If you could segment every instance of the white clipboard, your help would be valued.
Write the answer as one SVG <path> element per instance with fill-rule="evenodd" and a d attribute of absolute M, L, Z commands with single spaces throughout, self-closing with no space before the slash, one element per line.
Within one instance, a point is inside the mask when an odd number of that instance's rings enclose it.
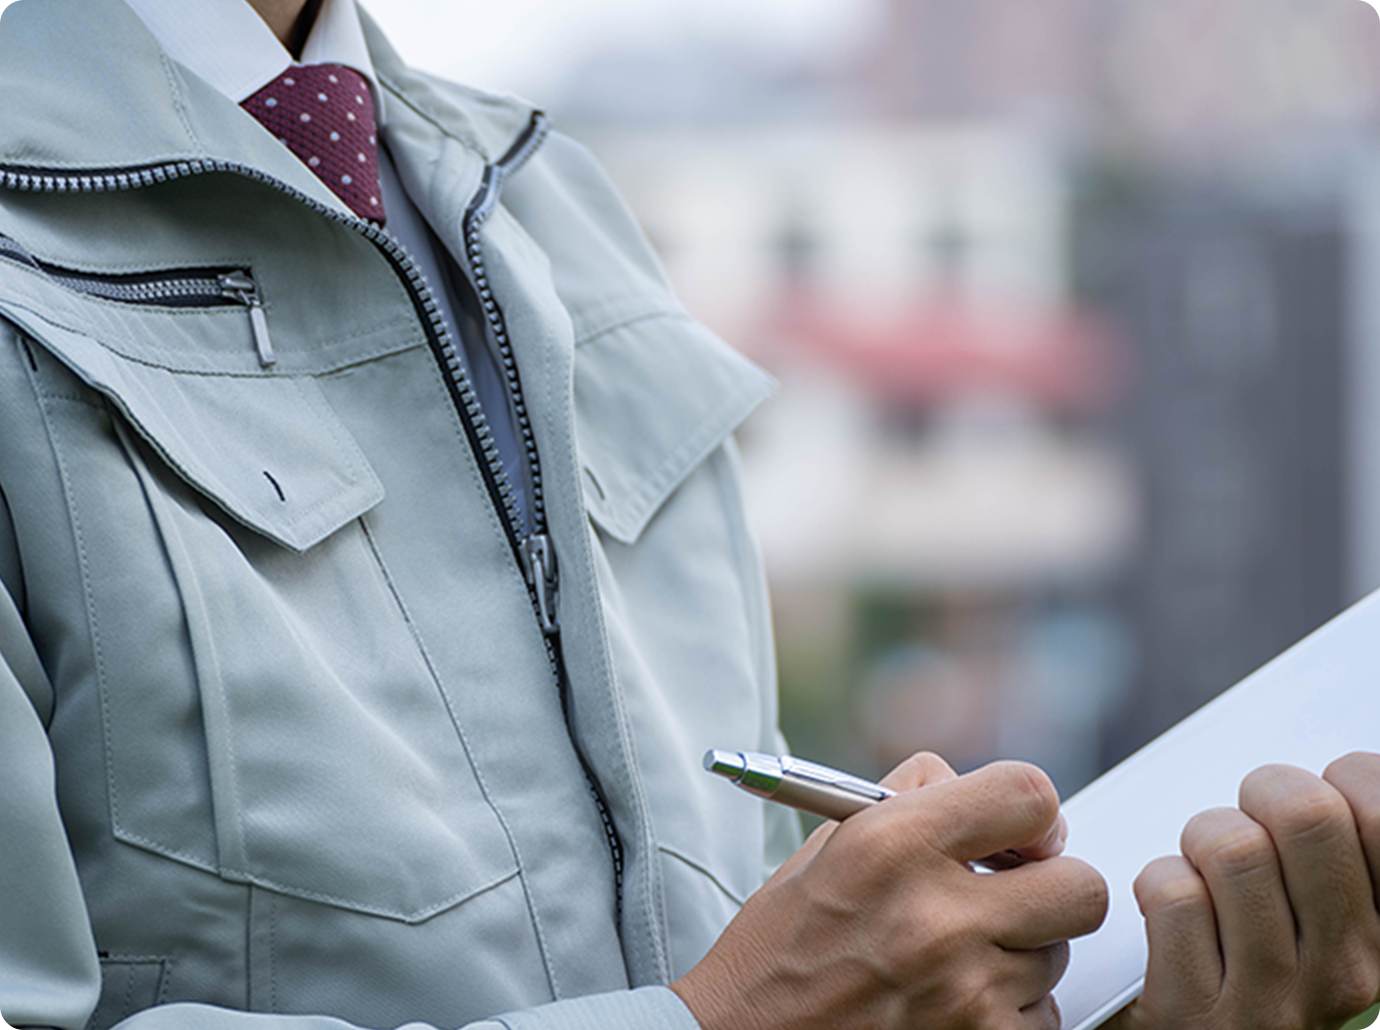
<path fill-rule="evenodd" d="M 1147 953 L 1142 919 L 1131 890 L 1133 879 L 1152 858 L 1179 853 L 1180 831 L 1191 816 L 1209 807 L 1236 806 L 1238 785 L 1248 772 L 1265 763 L 1288 763 L 1319 773 L 1334 759 L 1354 750 L 1380 751 L 1380 594 L 1377 590 L 1121 763 L 1067 801 L 1063 808 L 1070 829 L 1065 853 L 1088 861 L 1107 879 L 1111 901 L 1106 921 L 1096 933 L 1072 942 L 1069 968 L 1055 992 L 1066 1030 L 1092 1030 L 1137 996 L 1142 988 Z"/>

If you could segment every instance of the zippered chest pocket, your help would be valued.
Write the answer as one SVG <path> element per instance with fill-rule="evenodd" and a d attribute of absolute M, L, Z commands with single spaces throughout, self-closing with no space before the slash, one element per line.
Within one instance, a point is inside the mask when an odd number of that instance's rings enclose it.
<path fill-rule="evenodd" d="M 251 271 L 244 268 L 189 268 L 119 274 L 99 273 L 64 268 L 41 261 L 28 252 L 18 241 L 0 233 L 0 257 L 34 269 L 58 285 L 85 295 L 122 303 L 178 308 L 242 307 L 247 310 L 261 366 L 268 367 L 276 362 L 261 297 Z"/>
<path fill-rule="evenodd" d="M 104 727 L 99 739 L 53 740 L 60 763 L 66 748 L 105 748 L 110 823 L 116 839 L 221 876 L 303 899 L 408 922 L 425 920 L 513 876 L 517 864 L 497 816 L 484 796 L 450 714 L 361 518 L 383 499 L 383 485 L 312 376 L 198 374 L 159 367 L 124 356 L 90 333 L 63 326 L 0 293 L 0 314 L 33 341 L 33 369 L 65 487 L 68 513 L 50 513 L 50 524 L 74 527 L 87 601 L 38 597 L 63 627 L 57 638 L 90 639 L 91 667 L 54 686 L 68 698 L 88 697 Z M 78 824 L 105 823 L 101 812 Z"/>

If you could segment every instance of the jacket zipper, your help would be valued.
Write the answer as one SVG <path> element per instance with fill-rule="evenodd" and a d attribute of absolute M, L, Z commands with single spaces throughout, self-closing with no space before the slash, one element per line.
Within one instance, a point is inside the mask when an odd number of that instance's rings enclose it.
<path fill-rule="evenodd" d="M 524 166 L 541 145 L 549 131 L 544 114 L 536 112 L 524 132 L 497 163 L 487 165 L 480 188 L 463 217 L 462 227 L 470 280 L 485 315 L 487 334 L 498 356 L 523 453 L 528 502 L 527 523 L 531 532 L 522 534 L 523 523 L 515 505 L 509 510 L 510 530 L 531 596 L 571 740 L 605 833 L 614 867 L 617 916 L 621 922 L 623 883 L 623 849 L 599 782 L 575 739 L 570 721 L 569 682 L 559 641 L 559 571 L 555 549 L 547 531 L 540 460 L 516 362 L 501 309 L 490 286 L 485 265 L 481 234 L 482 225 L 497 205 L 504 181 Z"/>
<path fill-rule="evenodd" d="M 617 916 L 621 920 L 623 885 L 623 850 L 607 801 L 570 727 L 568 676 L 559 642 L 559 576 L 555 550 L 547 531 L 539 458 L 515 360 L 501 312 L 488 281 L 480 233 L 483 223 L 497 206 L 502 184 L 536 153 L 549 131 L 545 114 L 534 112 L 526 129 L 498 162 L 486 165 L 481 185 L 462 221 L 470 281 L 484 311 L 490 338 L 497 350 L 522 447 L 524 473 L 528 478 L 530 532 L 524 532 L 525 524 L 489 426 L 426 278 L 397 240 L 377 226 L 327 206 L 254 167 L 210 158 L 74 174 L 55 170 L 20 171 L 0 165 L 0 185 L 13 190 L 46 193 L 123 191 L 206 173 L 232 173 L 270 186 L 317 212 L 365 236 L 386 255 L 412 299 L 434 355 L 446 374 L 447 386 L 472 449 L 484 458 L 478 465 L 524 576 L 574 749 L 605 832 L 614 872 Z M 235 269 L 215 274 L 220 296 L 211 300 L 208 287 L 204 303 L 240 303 L 248 308 L 261 363 L 269 366 L 274 360 L 261 301 L 249 270 Z M 0 252 L 46 270 L 14 241 L 8 241 L 18 253 Z M 77 272 L 73 279 L 89 282 L 96 279 Z M 221 283 L 220 275 L 233 277 Z"/>
<path fill-rule="evenodd" d="M 266 319 L 256 283 L 248 269 L 182 269 L 127 275 L 108 275 L 63 268 L 37 260 L 20 243 L 0 233 L 0 255 L 37 270 L 59 285 L 92 296 L 121 303 L 186 307 L 243 306 L 248 309 L 256 347 L 263 367 L 271 366 L 275 361 Z"/>

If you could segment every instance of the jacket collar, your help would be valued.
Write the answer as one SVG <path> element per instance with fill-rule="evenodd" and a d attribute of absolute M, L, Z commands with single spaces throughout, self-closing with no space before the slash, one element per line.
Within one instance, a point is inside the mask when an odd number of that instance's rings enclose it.
<path fill-rule="evenodd" d="M 143 23 L 122 0 L 22 0 L 4 9 L 0 32 L 0 187 L 15 175 L 51 174 L 58 189 L 81 188 L 78 177 L 210 160 L 258 169 L 331 208 L 345 210 L 332 192 L 238 105 L 166 54 Z M 532 107 L 513 98 L 491 96 L 441 82 L 407 68 L 363 10 L 361 22 L 380 83 L 409 111 L 418 136 L 448 137 L 491 161 L 502 155 L 530 121 Z"/>
<path fill-rule="evenodd" d="M 239 104 L 297 64 L 333 63 L 345 65 L 365 76 L 375 94 L 375 114 L 382 115 L 378 86 L 353 0 L 322 0 L 297 62 L 247 0 L 124 0 L 140 17 L 170 57 L 200 75 L 205 81 Z"/>

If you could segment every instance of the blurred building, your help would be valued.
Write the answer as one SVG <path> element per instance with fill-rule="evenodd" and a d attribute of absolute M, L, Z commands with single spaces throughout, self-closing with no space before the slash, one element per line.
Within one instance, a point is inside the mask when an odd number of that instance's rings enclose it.
<path fill-rule="evenodd" d="M 966 766 L 1011 751 L 1039 758 L 1067 783 L 1080 783 L 1098 770 L 1101 726 L 1127 680 L 1126 629 L 1096 596 L 1108 590 L 1126 566 L 1137 535 L 1139 492 L 1127 449 L 1102 431 L 1128 387 L 1127 348 L 1112 323 L 1073 299 L 1071 182 L 1063 155 L 1036 136 L 1002 123 L 830 122 L 587 130 L 586 134 L 640 217 L 688 308 L 780 377 L 782 391 L 743 432 L 750 508 L 761 537 L 776 602 L 788 725 L 801 749 L 876 770 L 928 746 Z M 1073 707 L 1046 696 L 1075 681 L 1083 701 Z M 1069 649 L 1075 640 L 1110 657 L 1100 665 Z"/>
<path fill-rule="evenodd" d="M 591 54 L 560 100 L 632 203 L 689 309 L 779 376 L 782 391 L 742 432 L 752 508 L 773 582 L 786 727 L 799 751 L 874 772 L 923 746 L 966 766 L 1003 755 L 1038 760 L 1070 791 L 1332 615 L 1362 585 L 1380 585 L 1380 460 L 1380 415 L 1380 359 L 1368 358 L 1380 315 L 1364 286 L 1380 274 L 1380 192 L 1352 170 L 1380 102 L 1380 19 L 1356 0 L 1050 0 L 890 0 L 879 35 L 860 52 L 805 69 L 697 40 L 668 55 Z"/>
<path fill-rule="evenodd" d="M 887 26 L 870 49 L 858 56 L 857 73 L 873 110 L 902 117 L 1004 117 L 1036 122 L 1048 128 L 1074 128 L 1111 144 L 1172 159 L 1189 151 L 1228 155 L 1261 138 L 1300 134 L 1313 138 L 1360 124 L 1374 124 L 1380 109 L 1380 68 L 1375 59 L 1380 36 L 1375 10 L 1355 0 L 1078 0 L 1049 0 L 1035 5 L 1017 0 L 888 0 Z"/>

